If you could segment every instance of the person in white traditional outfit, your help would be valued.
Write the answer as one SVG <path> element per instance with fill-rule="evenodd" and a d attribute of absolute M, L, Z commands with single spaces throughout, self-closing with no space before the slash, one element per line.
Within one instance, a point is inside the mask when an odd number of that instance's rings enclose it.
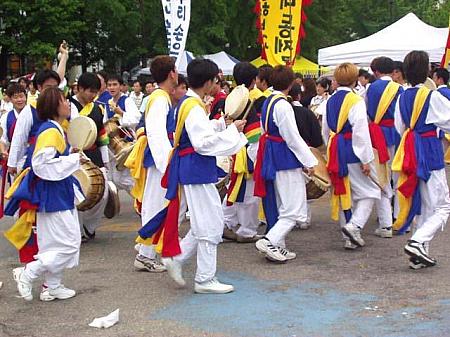
<path fill-rule="evenodd" d="M 387 57 L 377 57 L 372 61 L 370 66 L 377 80 L 372 83 L 368 89 L 366 96 L 367 112 L 369 119 L 369 130 L 372 142 L 373 148 L 377 150 L 380 165 L 386 172 L 386 179 L 380 199 L 375 202 L 375 207 L 379 225 L 374 234 L 383 238 L 391 238 L 393 218 L 396 218 L 398 213 L 398 203 L 395 197 L 395 204 L 394 213 L 391 205 L 397 182 L 397 174 L 392 174 L 390 168 L 396 149 L 399 145 L 400 137 L 395 129 L 394 122 L 394 114 L 396 101 L 403 88 L 397 83 L 393 81 L 392 76 L 394 69 L 394 61 Z"/>
<path fill-rule="evenodd" d="M 174 59 L 166 55 L 158 56 L 153 59 L 150 67 L 152 75 L 158 84 L 158 88 L 151 93 L 145 107 L 145 127 L 147 138 L 148 148 L 143 159 L 147 173 L 142 202 L 141 219 L 142 225 L 144 225 L 165 207 L 166 202 L 165 195 L 166 191 L 161 185 L 161 180 L 167 167 L 170 153 L 172 149 L 173 133 L 175 130 L 175 118 L 171 102 L 170 94 L 172 93 L 177 85 L 178 74 L 175 65 Z M 139 248 L 139 252 L 134 261 L 134 265 L 136 269 L 152 272 L 160 272 L 165 271 L 165 267 L 156 258 L 156 253 L 152 245 L 145 245 L 141 244 Z"/>
<path fill-rule="evenodd" d="M 84 150 L 84 154 L 102 171 L 105 179 L 105 189 L 102 197 L 95 206 L 88 210 L 84 211 L 78 213 L 83 242 L 95 238 L 95 231 L 100 225 L 100 221 L 103 215 L 108 198 L 106 167 L 109 161 L 109 156 L 108 149 L 109 139 L 103 123 L 103 119 L 106 112 L 103 107 L 94 100 L 97 95 L 101 85 L 99 77 L 95 73 L 86 72 L 79 77 L 77 86 L 78 90 L 77 94 L 69 98 L 71 105 L 71 115 L 79 114 L 91 118 L 94 122 L 96 126 L 97 138 L 91 148 Z"/>
<path fill-rule="evenodd" d="M 253 106 L 246 118 L 247 123 L 243 131 L 250 143 L 233 158 L 233 163 L 236 163 L 238 156 L 240 162 L 245 161 L 245 172 L 237 172 L 234 164 L 231 180 L 228 186 L 228 192 L 223 201 L 223 208 L 225 224 L 223 237 L 227 239 L 236 241 L 240 243 L 250 243 L 255 242 L 262 237 L 257 234 L 259 223 L 258 214 L 259 210 L 260 198 L 254 196 L 254 183 L 252 175 L 258 147 L 258 141 L 261 133 L 260 120 L 259 116 L 265 97 L 261 97 L 253 102 Z M 233 70 L 233 76 L 237 85 L 243 85 L 251 91 L 254 87 L 258 73 L 258 68 L 247 62 L 241 62 L 236 64 Z M 241 185 L 236 183 L 241 180 Z M 233 199 L 229 197 L 234 195 Z"/>
<path fill-rule="evenodd" d="M 332 220 L 339 220 L 345 243 L 343 248 L 354 249 L 365 245 L 361 232 L 368 220 L 375 202 L 380 199 L 381 191 L 371 178 L 377 179 L 376 172 L 373 162 L 374 158 L 369 132 L 366 108 L 364 100 L 358 95 L 352 92 L 358 76 L 358 69 L 354 64 L 344 63 L 335 68 L 334 77 L 338 84 L 337 92 L 327 101 L 326 110 L 322 120 L 322 135 L 325 142 L 328 146 L 329 158 L 327 166 L 332 182 Z"/>
<path fill-rule="evenodd" d="M 38 100 L 37 109 L 40 119 L 44 121 L 38 132 L 35 150 L 33 154 L 31 167 L 19 186 L 18 191 L 29 193 L 28 198 L 37 204 L 37 233 L 39 250 L 35 261 L 29 263 L 24 267 L 13 269 L 13 274 L 21 297 L 28 301 L 33 300 L 32 289 L 32 282 L 43 275 L 48 289 L 44 290 L 45 296 L 40 295 L 40 300 L 49 301 L 56 299 L 67 299 L 75 296 L 76 292 L 62 285 L 63 270 L 79 265 L 80 231 L 75 204 L 75 196 L 82 198 L 82 194 L 74 187 L 75 179 L 71 175 L 80 168 L 80 156 L 75 148 L 69 155 L 69 147 L 66 141 L 61 123 L 70 116 L 70 108 L 61 91 L 56 88 L 48 88 L 42 92 Z M 27 184 L 33 184 L 34 189 L 30 190 Z"/>
<path fill-rule="evenodd" d="M 133 129 L 137 126 L 141 118 L 141 114 L 134 101 L 120 90 L 124 80 L 119 75 L 113 74 L 108 76 L 107 81 L 107 89 L 112 97 L 106 106 L 106 110 L 107 112 L 104 117 L 104 123 L 115 115 L 119 115 L 119 122 L 122 127 Z M 116 184 L 118 188 L 130 192 L 130 191 L 134 184 L 133 180 L 128 169 L 125 169 L 121 171 L 117 170 L 116 165 L 116 161 L 113 153 L 110 151 L 110 161 L 108 167 L 108 173 L 112 181 Z"/>
<path fill-rule="evenodd" d="M 178 119 L 176 135 L 181 134 L 179 145 L 179 178 L 177 182 L 181 183 L 190 213 L 190 230 L 182 240 L 180 244 L 181 254 L 171 257 L 166 257 L 162 259 L 168 270 L 169 275 L 180 285 L 184 286 L 185 282 L 182 276 L 182 266 L 192 255 L 197 254 L 197 267 L 194 291 L 198 293 L 228 293 L 234 290 L 233 286 L 219 282 L 216 276 L 217 252 L 217 246 L 221 242 L 224 223 L 223 214 L 220 198 L 215 185 L 217 179 L 216 156 L 226 156 L 235 154 L 248 142 L 242 131 L 246 121 L 236 121 L 227 127 L 223 118 L 209 121 L 205 107 L 201 101 L 205 95 L 209 94 L 219 72 L 217 65 L 209 60 L 192 60 L 187 69 L 189 88 L 186 99 L 179 103 L 177 111 Z M 180 123 L 184 115 L 186 122 Z"/>
<path fill-rule="evenodd" d="M 306 222 L 307 218 L 307 206 L 305 180 L 303 171 L 310 175 L 314 172 L 313 167 L 319 163 L 310 150 L 308 146 L 299 134 L 292 105 L 287 101 L 287 96 L 294 82 L 294 74 L 291 68 L 284 66 L 277 66 L 273 69 L 270 80 L 274 90 L 266 100 L 262 108 L 261 120 L 262 132 L 259 144 L 254 175 L 255 183 L 255 195 L 263 197 L 263 205 L 268 227 L 266 235 L 255 243 L 257 250 L 265 255 L 268 260 L 275 262 L 285 262 L 296 258 L 296 253 L 289 251 L 286 247 L 285 239 L 287 235 L 295 226 L 297 221 Z"/>
<path fill-rule="evenodd" d="M 450 133 L 450 101 L 439 92 L 427 89 L 423 84 L 427 78 L 429 70 L 429 58 L 427 53 L 423 51 L 412 51 L 405 57 L 403 65 L 407 81 L 412 86 L 401 94 L 396 104 L 395 113 L 395 126 L 402 138 L 392 168 L 400 173 L 398 188 L 400 204 L 400 212 L 394 227 L 401 231 L 409 227 L 415 216 L 416 226 L 414 233 L 404 248 L 405 253 L 410 256 L 410 269 L 418 269 L 436 265 L 436 260 L 429 255 L 430 243 L 436 233 L 446 225 L 450 212 L 450 201 L 448 185 L 445 170 L 443 147 L 440 138 L 440 129 Z"/>

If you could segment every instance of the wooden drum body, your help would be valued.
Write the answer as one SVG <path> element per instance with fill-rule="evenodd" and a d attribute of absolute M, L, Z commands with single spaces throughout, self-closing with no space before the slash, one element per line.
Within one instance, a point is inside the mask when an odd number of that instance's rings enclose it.
<path fill-rule="evenodd" d="M 81 164 L 81 168 L 73 174 L 75 178 L 79 181 L 83 192 L 85 196 L 85 200 L 76 206 L 79 211 L 85 211 L 90 209 L 94 207 L 102 198 L 104 193 L 105 187 L 105 179 L 103 174 L 101 170 L 94 164 L 89 160 L 82 159 Z"/>
<path fill-rule="evenodd" d="M 306 176 L 307 183 L 306 184 L 306 191 L 308 200 L 317 199 L 324 195 L 331 187 L 331 180 L 328 173 L 325 159 L 319 150 L 311 147 L 310 149 L 318 161 L 318 165 L 314 167 L 315 172 L 313 177 Z"/>

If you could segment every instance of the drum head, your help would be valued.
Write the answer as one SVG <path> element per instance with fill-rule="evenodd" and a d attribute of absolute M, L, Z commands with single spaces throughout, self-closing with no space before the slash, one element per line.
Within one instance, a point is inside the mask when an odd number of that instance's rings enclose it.
<path fill-rule="evenodd" d="M 424 86 L 431 90 L 436 90 L 437 88 L 437 87 L 435 83 L 432 79 L 428 77 L 424 83 Z"/>
<path fill-rule="evenodd" d="M 384 164 L 380 164 L 379 159 L 378 151 L 375 149 L 373 149 L 374 157 L 374 163 L 375 165 L 377 178 L 380 185 L 383 188 L 388 184 L 389 180 L 390 173 L 388 165 Z"/>
<path fill-rule="evenodd" d="M 3 133 L 3 128 L 0 127 L 0 137 L 2 137 Z"/>
<path fill-rule="evenodd" d="M 248 102 L 249 98 L 249 91 L 244 85 L 240 85 L 233 89 L 233 90 L 227 97 L 225 101 L 225 112 L 229 117 L 233 119 L 237 119 L 243 112 Z"/>
<path fill-rule="evenodd" d="M 91 118 L 84 116 L 80 116 L 75 118 L 70 122 L 67 134 L 68 141 L 71 146 L 78 149 L 83 150 L 90 148 L 95 142 L 97 138 L 97 129 L 95 123 Z"/>
<path fill-rule="evenodd" d="M 217 156 L 216 159 L 216 166 L 224 171 L 226 175 L 229 174 L 231 167 L 231 162 L 230 157 L 226 156 Z"/>
<path fill-rule="evenodd" d="M 326 161 L 325 159 L 319 150 L 315 148 L 311 147 L 310 148 L 311 152 L 312 152 L 318 161 L 318 165 L 314 167 L 314 172 L 316 176 L 325 182 L 326 182 L 330 183 L 331 181 L 327 170 Z"/>

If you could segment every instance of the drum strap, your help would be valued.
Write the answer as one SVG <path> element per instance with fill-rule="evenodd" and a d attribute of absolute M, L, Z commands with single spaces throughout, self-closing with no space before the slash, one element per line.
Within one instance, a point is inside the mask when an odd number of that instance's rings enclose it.
<path fill-rule="evenodd" d="M 420 87 L 417 92 L 414 101 L 409 128 L 404 133 L 397 151 L 394 157 L 392 165 L 392 170 L 400 173 L 398 183 L 397 193 L 400 206 L 400 211 L 394 224 L 393 228 L 398 230 L 403 233 L 410 225 L 416 214 L 420 214 L 421 206 L 420 192 L 418 194 L 419 170 L 423 176 L 420 178 L 427 182 L 431 173 L 427 167 L 423 162 L 424 158 L 423 152 L 424 150 L 421 144 L 421 137 L 433 136 L 437 135 L 434 130 L 430 132 L 420 135 L 414 130 L 417 122 L 424 108 L 425 103 L 431 92 L 427 87 Z"/>

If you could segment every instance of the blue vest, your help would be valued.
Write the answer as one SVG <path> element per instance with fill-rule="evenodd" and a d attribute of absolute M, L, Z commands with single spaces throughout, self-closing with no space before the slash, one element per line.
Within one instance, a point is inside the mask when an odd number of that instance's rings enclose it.
<path fill-rule="evenodd" d="M 7 132 L 7 138 L 10 143 L 12 140 L 13 134 L 17 119 L 15 115 L 14 110 L 12 110 L 8 113 L 6 123 L 7 130 L 4 131 Z"/>
<path fill-rule="evenodd" d="M 450 100 L 450 89 L 447 87 L 442 87 L 436 90 L 440 93 L 449 100 Z"/>
<path fill-rule="evenodd" d="M 122 95 L 116 104 L 124 111 L 126 111 L 125 106 L 125 101 L 128 97 L 126 95 Z M 108 119 L 112 118 L 114 115 L 114 113 L 110 108 L 109 104 L 106 104 L 105 108 L 106 108 Z M 109 94 L 110 98 L 112 98 L 111 94 L 110 96 Z M 97 100 L 100 100 L 100 96 L 99 99 Z M 108 103 L 108 101 L 105 102 Z M 103 94 L 102 95 L 103 97 Z"/>
<path fill-rule="evenodd" d="M 169 139 L 172 145 L 173 145 L 173 133 L 175 132 L 176 124 L 174 108 L 172 108 L 169 103 L 169 110 L 166 119 L 166 130 L 169 137 Z M 144 154 L 144 168 L 148 168 L 154 165 L 155 164 L 149 145 L 147 144 Z M 143 126 L 146 133 L 145 124 L 145 114 L 146 113 L 142 114 L 141 120 L 138 125 L 138 129 L 142 121 Z M 161 89 L 155 89 L 158 90 L 163 90 Z"/>
<path fill-rule="evenodd" d="M 416 143 L 416 153 L 419 153 L 424 156 L 423 163 L 426 167 L 425 169 L 430 171 L 445 168 L 444 159 L 443 147 L 440 139 L 436 137 L 420 137 Z M 419 88 L 409 88 L 399 97 L 400 110 L 403 121 L 407 127 L 410 125 L 414 102 L 418 89 Z M 420 135 L 424 133 L 437 130 L 437 127 L 433 124 L 426 124 L 426 119 L 428 114 L 431 92 L 427 98 L 422 111 L 414 128 L 414 131 Z"/>
<path fill-rule="evenodd" d="M 198 184 L 205 184 L 216 183 L 218 180 L 218 174 L 216 166 L 216 156 L 206 156 L 194 152 L 183 156 L 180 155 L 179 170 L 179 181 L 181 185 Z M 184 125 L 183 128 L 179 144 L 179 150 L 182 151 L 193 147 L 192 145 Z M 180 101 L 175 110 L 175 113 L 177 117 L 175 120 L 177 120 L 180 107 L 181 107 L 185 99 L 190 96 L 184 96 Z"/>
<path fill-rule="evenodd" d="M 37 135 L 40 128 L 43 123 L 38 117 L 36 109 L 30 106 L 32 113 L 33 121 L 31 129 L 28 137 L 28 141 L 29 145 L 27 149 L 26 159 L 24 164 L 24 168 L 30 167 L 31 163 L 32 155 L 34 151 L 36 140 Z"/>
<path fill-rule="evenodd" d="M 367 91 L 367 110 L 370 120 L 374 121 L 378 106 L 380 102 L 381 97 L 390 81 L 378 79 L 370 85 Z M 391 127 L 381 126 L 385 137 L 387 146 L 397 146 L 400 141 L 400 136 L 396 131 L 394 126 Z M 391 103 L 382 119 L 383 121 L 388 119 L 393 120 L 395 113 L 395 107 L 399 94 L 403 92 L 403 88 L 400 86 L 398 91 Z"/>
<path fill-rule="evenodd" d="M 264 162 L 267 163 L 271 162 L 275 171 L 289 170 L 303 167 L 303 165 L 297 158 L 280 135 L 279 130 L 274 121 L 274 108 L 278 102 L 285 98 L 275 98 L 275 95 L 270 95 L 265 101 L 262 108 L 261 121 L 263 129 L 265 128 L 267 118 L 269 118 L 267 122 L 267 130 L 263 130 L 269 135 L 280 139 L 283 141 L 276 141 L 269 138 L 266 141 L 266 147 L 264 155 Z M 269 104 L 275 99 L 269 112 L 268 110 Z"/>
<path fill-rule="evenodd" d="M 339 115 L 341 107 L 346 96 L 351 91 L 340 90 L 333 94 L 330 98 L 327 103 L 326 108 L 326 113 L 327 123 L 330 129 L 334 132 L 336 132 Z M 353 150 L 352 143 L 352 139 L 346 139 L 344 138 L 343 142 L 344 144 L 345 162 L 350 164 L 351 163 L 359 163 L 360 159 L 356 156 Z M 352 133 L 352 127 L 347 119 L 340 134 Z"/>
<path fill-rule="evenodd" d="M 74 191 L 73 184 L 79 185 L 78 181 L 72 176 L 66 178 L 58 181 L 50 181 L 39 178 L 33 171 L 33 166 L 30 171 L 22 181 L 13 196 L 13 199 L 25 200 L 38 206 L 37 212 L 54 212 L 74 209 L 74 200 L 75 196 Z M 38 136 L 46 130 L 51 128 L 55 128 L 60 132 L 56 125 L 49 121 L 43 123 L 38 132 Z M 54 158 L 57 158 L 62 155 L 66 157 L 69 153 L 69 147 L 66 143 L 65 151 L 61 154 L 57 152 Z"/>

